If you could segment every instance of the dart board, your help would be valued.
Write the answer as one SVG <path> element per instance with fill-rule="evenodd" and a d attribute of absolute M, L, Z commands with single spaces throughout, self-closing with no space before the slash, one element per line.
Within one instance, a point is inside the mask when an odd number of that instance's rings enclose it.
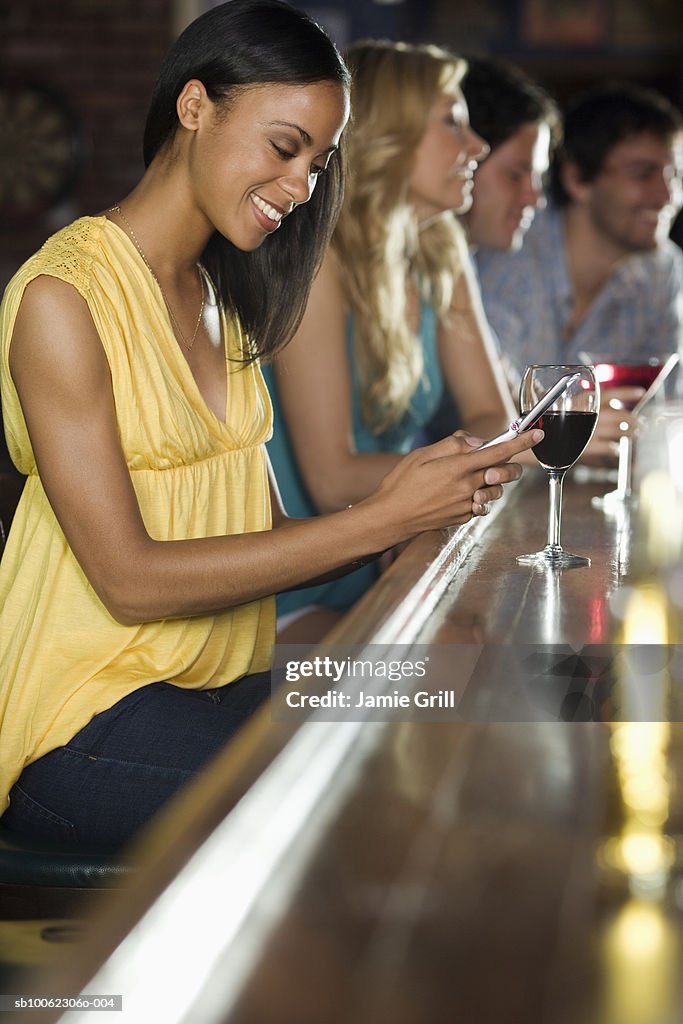
<path fill-rule="evenodd" d="M 12 223 L 33 220 L 67 196 L 76 182 L 82 162 L 83 150 L 81 123 L 66 102 L 56 91 L 40 84 L 7 84 L 0 82 L 0 221 Z"/>

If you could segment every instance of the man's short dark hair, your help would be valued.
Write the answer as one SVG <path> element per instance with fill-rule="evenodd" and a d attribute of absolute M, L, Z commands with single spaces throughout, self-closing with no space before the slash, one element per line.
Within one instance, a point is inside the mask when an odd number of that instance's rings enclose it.
<path fill-rule="evenodd" d="M 461 86 L 469 109 L 471 125 L 493 150 L 517 132 L 524 125 L 545 122 L 550 126 L 552 144 L 559 142 L 560 128 L 560 115 L 556 104 L 549 94 L 516 65 L 489 57 L 467 55 L 468 70 Z"/>
<path fill-rule="evenodd" d="M 609 154 L 616 145 L 628 138 L 643 134 L 651 134 L 667 142 L 683 129 L 683 115 L 667 98 L 654 89 L 627 82 L 612 81 L 594 88 L 578 96 L 568 104 L 564 118 L 563 142 L 556 153 L 551 172 L 551 191 L 557 205 L 566 206 L 572 201 L 561 180 L 561 167 L 568 162 L 576 165 L 582 182 L 591 182 L 599 175 Z"/>

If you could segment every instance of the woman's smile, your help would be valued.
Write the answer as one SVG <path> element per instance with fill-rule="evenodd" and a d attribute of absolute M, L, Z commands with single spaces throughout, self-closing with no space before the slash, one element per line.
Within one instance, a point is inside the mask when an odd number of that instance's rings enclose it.
<path fill-rule="evenodd" d="M 249 197 L 253 205 L 256 219 L 268 233 L 274 231 L 279 227 L 282 220 L 293 207 L 291 203 L 290 210 L 286 211 L 272 205 L 265 200 L 257 192 L 252 192 Z"/>

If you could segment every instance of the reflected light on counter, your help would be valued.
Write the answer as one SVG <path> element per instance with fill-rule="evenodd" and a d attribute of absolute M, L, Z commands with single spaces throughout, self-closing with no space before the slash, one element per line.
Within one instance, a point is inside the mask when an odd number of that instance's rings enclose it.
<path fill-rule="evenodd" d="M 681 481 L 677 482 L 670 471 L 660 469 L 649 472 L 642 481 L 640 488 L 640 516 L 646 545 L 648 561 L 655 567 L 667 567 L 677 560 L 681 552 L 683 532 L 683 504 L 681 500 Z M 676 456 L 683 461 L 683 447 Z"/>
<path fill-rule="evenodd" d="M 623 822 L 620 836 L 609 840 L 603 847 L 601 858 L 606 865 L 627 875 L 631 892 L 650 899 L 659 899 L 665 890 L 674 858 L 674 844 L 662 831 L 669 816 L 670 794 L 667 764 L 667 755 L 670 737 L 670 725 L 662 722 L 613 723 L 610 747 L 615 765 L 622 802 Z"/>
<path fill-rule="evenodd" d="M 623 802 L 636 813 L 639 819 L 645 821 L 648 825 L 659 826 L 663 825 L 667 817 L 668 803 L 668 786 L 665 780 L 650 771 L 647 776 L 641 779 L 629 779 L 625 780 L 622 791 Z"/>
<path fill-rule="evenodd" d="M 640 831 L 636 827 L 632 827 L 630 832 L 617 838 L 613 838 L 604 843 L 599 854 L 599 862 L 604 867 L 621 872 L 628 877 L 632 894 L 643 900 L 653 901 L 659 899 L 665 889 L 675 857 L 675 847 L 672 840 L 653 829 Z"/>
<path fill-rule="evenodd" d="M 652 644 L 667 644 L 669 640 L 668 615 L 668 605 L 666 595 L 657 584 L 645 584 L 633 588 L 630 593 L 624 616 L 623 629 L 621 641 L 625 645 Z"/>
<path fill-rule="evenodd" d="M 669 826 L 671 798 L 669 754 L 671 738 L 670 716 L 672 677 L 672 647 L 677 642 L 677 629 L 672 615 L 665 574 L 680 558 L 683 550 L 683 430 L 673 431 L 660 424 L 651 434 L 649 449 L 642 446 L 639 496 L 640 542 L 634 556 L 636 575 L 616 615 L 621 621 L 617 642 L 621 645 L 616 664 L 620 707 L 625 721 L 612 723 L 610 744 L 621 800 L 621 828 L 603 846 L 600 852 L 601 865 L 621 874 L 631 895 L 604 935 L 605 976 L 604 1004 L 600 1024 L 659 1024 L 682 1019 L 678 981 L 680 953 L 678 935 L 665 913 L 665 900 L 676 858 L 676 842 L 666 831 Z"/>
<path fill-rule="evenodd" d="M 588 605 L 588 618 L 589 622 L 588 633 L 588 643 L 595 644 L 603 643 L 604 639 L 608 632 L 608 612 L 607 601 L 604 595 L 590 598 Z"/>
<path fill-rule="evenodd" d="M 608 940 L 611 951 L 624 961 L 637 962 L 660 955 L 666 943 L 666 924 L 659 908 L 655 905 L 630 899 L 622 909 L 610 930 Z"/>
<path fill-rule="evenodd" d="M 662 910 L 657 905 L 629 899 L 605 935 L 606 980 L 605 1003 L 600 1018 L 602 1024 L 652 1024 L 673 1020 L 672 1012 L 675 999 L 677 960 L 676 940 Z"/>
<path fill-rule="evenodd" d="M 623 621 L 618 637 L 619 655 L 615 662 L 618 684 L 616 691 L 623 722 L 656 724 L 668 719 L 671 682 L 668 667 L 668 660 L 662 653 L 671 642 L 669 603 L 666 592 L 658 582 L 646 582 L 630 588 L 623 612 Z M 636 766 L 633 774 L 640 774 L 643 768 L 642 757 L 637 762 L 633 743 L 637 742 L 632 735 L 630 739 L 631 749 L 630 756 Z M 650 734 L 643 731 L 638 741 L 646 743 Z"/>
<path fill-rule="evenodd" d="M 632 876 L 640 877 L 645 876 L 653 877 L 658 876 L 670 867 L 673 859 L 671 844 L 664 836 L 656 834 L 636 831 L 626 835 L 620 840 L 620 852 L 622 861 L 627 872 Z"/>

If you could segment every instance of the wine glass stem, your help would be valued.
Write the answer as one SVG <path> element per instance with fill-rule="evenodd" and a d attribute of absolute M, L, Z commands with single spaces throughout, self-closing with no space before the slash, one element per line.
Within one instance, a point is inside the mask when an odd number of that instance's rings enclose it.
<path fill-rule="evenodd" d="M 560 539 L 562 504 L 562 490 L 565 471 L 549 471 L 549 507 L 548 528 L 547 547 L 560 549 Z"/>
<path fill-rule="evenodd" d="M 618 464 L 617 495 L 622 498 L 628 498 L 631 493 L 631 474 L 632 452 L 632 440 L 630 435 L 623 434 L 619 439 L 619 457 Z"/>

